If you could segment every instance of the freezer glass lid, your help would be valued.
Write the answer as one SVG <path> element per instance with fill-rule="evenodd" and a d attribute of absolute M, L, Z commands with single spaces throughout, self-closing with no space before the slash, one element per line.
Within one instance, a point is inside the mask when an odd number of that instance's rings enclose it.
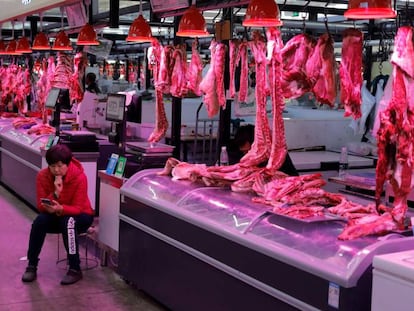
<path fill-rule="evenodd" d="M 164 202 L 168 204 L 175 204 L 187 193 L 197 188 L 203 186 L 188 181 L 174 180 L 169 176 L 161 176 L 156 173 L 162 170 L 160 169 L 146 169 L 135 174 L 122 186 L 121 191 L 135 197 L 143 198 L 158 202 L 161 204 Z"/>
<path fill-rule="evenodd" d="M 247 194 L 232 192 L 225 188 L 206 187 L 194 190 L 189 193 L 179 201 L 177 205 L 188 211 L 194 213 L 194 217 L 201 217 L 217 223 L 221 225 L 235 229 L 238 231 L 243 232 L 249 228 L 255 221 L 267 212 L 269 208 L 267 206 L 251 202 L 251 196 Z"/>
<path fill-rule="evenodd" d="M 25 132 L 27 131 L 23 129 L 18 129 L 12 128 L 8 130 L 5 130 L 3 134 L 3 135 L 13 140 L 21 143 L 27 145 L 25 144 L 30 145 L 33 141 L 34 137 L 33 137 Z"/>
<path fill-rule="evenodd" d="M 289 250 L 290 262 L 301 268 L 319 275 L 323 275 L 329 279 L 344 285 L 354 285 L 371 263 L 374 255 L 386 252 L 392 252 L 413 248 L 413 238 L 394 233 L 384 236 L 368 236 L 347 241 L 338 240 L 338 236 L 342 231 L 346 223 L 340 220 L 313 222 L 306 222 L 274 214 L 264 218 L 248 231 L 247 236 L 252 236 L 258 244 L 277 249 L 283 248 Z"/>

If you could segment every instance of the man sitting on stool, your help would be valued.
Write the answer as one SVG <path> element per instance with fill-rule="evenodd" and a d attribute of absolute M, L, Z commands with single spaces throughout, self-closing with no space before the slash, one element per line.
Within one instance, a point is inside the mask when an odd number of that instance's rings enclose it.
<path fill-rule="evenodd" d="M 87 190 L 87 178 L 81 163 L 73 157 L 69 148 L 65 145 L 58 144 L 48 149 L 45 156 L 48 167 L 43 169 L 38 173 L 36 181 L 37 199 L 37 207 L 40 213 L 33 222 L 30 234 L 28 253 L 28 265 L 25 272 L 22 277 L 22 282 L 33 282 L 37 277 L 37 268 L 39 260 L 39 256 L 47 233 L 61 233 L 63 238 L 69 264 L 69 269 L 61 282 L 62 285 L 72 284 L 80 280 L 82 277 L 78 247 L 78 233 L 86 232 L 92 223 L 93 219 L 94 211 L 89 200 Z"/>

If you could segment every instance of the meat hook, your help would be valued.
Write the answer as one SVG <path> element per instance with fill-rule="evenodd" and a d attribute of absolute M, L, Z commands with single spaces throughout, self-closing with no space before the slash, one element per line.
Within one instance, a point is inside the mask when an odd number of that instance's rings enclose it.
<path fill-rule="evenodd" d="M 329 4 L 330 4 L 332 0 L 328 0 L 325 5 L 324 8 L 324 22 L 326 31 L 331 38 L 331 36 L 330 31 L 328 25 L 327 8 Z"/>

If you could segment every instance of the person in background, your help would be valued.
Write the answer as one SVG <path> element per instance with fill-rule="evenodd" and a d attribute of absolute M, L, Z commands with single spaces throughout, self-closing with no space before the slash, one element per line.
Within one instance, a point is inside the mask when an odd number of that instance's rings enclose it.
<path fill-rule="evenodd" d="M 66 274 L 61 281 L 62 286 L 72 284 L 82 279 L 77 237 L 78 233 L 86 232 L 92 223 L 93 219 L 94 211 L 89 200 L 87 190 L 87 178 L 81 163 L 77 159 L 72 156 L 72 153 L 66 145 L 58 144 L 48 149 L 45 156 L 48 167 L 41 170 L 38 174 L 36 180 L 37 208 L 39 213 L 33 222 L 30 233 L 29 244 L 27 255 L 28 261 L 28 265 L 22 277 L 22 282 L 31 282 L 37 279 L 37 269 L 39 260 L 39 256 L 47 233 L 55 233 L 62 234 L 69 264 L 69 268 Z M 49 199 L 48 203 L 43 199 Z"/>
<path fill-rule="evenodd" d="M 85 76 L 86 91 L 97 94 L 101 93 L 101 92 L 96 82 L 96 77 L 95 73 L 91 72 L 90 72 Z"/>
<path fill-rule="evenodd" d="M 234 164 L 238 163 L 243 156 L 250 150 L 254 140 L 254 134 L 255 126 L 250 124 L 240 126 L 235 134 L 235 136 L 231 146 L 229 149 L 229 160 L 230 164 Z M 288 153 L 287 152 L 285 160 L 279 170 L 289 175 L 293 176 L 297 176 L 299 175 Z"/>
<path fill-rule="evenodd" d="M 87 130 L 88 125 L 94 125 L 96 122 L 96 113 L 99 99 L 97 95 L 101 92 L 96 82 L 96 76 L 93 72 L 89 72 L 85 77 L 86 89 L 82 101 L 77 105 L 76 110 L 76 122 L 82 130 Z"/>

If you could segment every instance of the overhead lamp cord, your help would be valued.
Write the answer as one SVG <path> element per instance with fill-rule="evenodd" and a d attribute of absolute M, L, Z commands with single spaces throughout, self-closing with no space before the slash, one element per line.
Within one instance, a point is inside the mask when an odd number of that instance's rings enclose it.
<path fill-rule="evenodd" d="M 43 12 L 41 12 L 40 14 L 39 12 L 40 26 L 40 32 L 43 32 Z"/>
<path fill-rule="evenodd" d="M 90 0 L 86 0 L 84 1 L 86 8 L 86 13 L 87 23 L 89 23 L 89 10 L 91 3 L 91 1 Z"/>

